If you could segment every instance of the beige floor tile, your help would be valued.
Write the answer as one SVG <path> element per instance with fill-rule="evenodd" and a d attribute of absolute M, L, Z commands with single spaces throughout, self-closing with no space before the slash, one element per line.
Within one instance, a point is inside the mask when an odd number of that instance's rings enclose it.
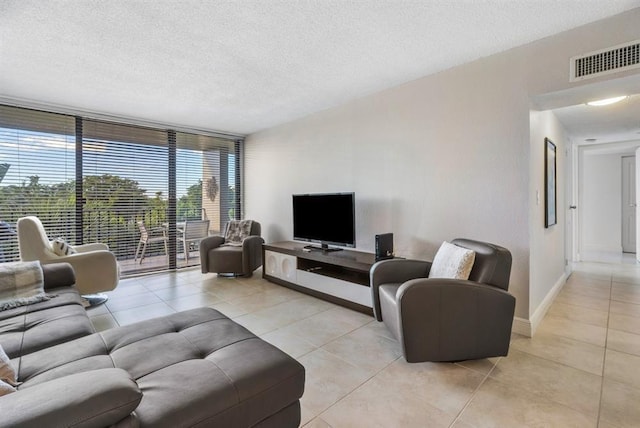
<path fill-rule="evenodd" d="M 300 426 L 303 427 L 310 422 L 319 415 L 320 412 L 315 413 L 306 408 L 303 404 L 300 405 L 301 409 L 301 419 Z"/>
<path fill-rule="evenodd" d="M 110 312 L 122 311 L 127 309 L 139 307 L 162 302 L 162 300 L 153 293 L 149 291 L 149 292 L 127 296 L 121 296 L 110 298 L 105 304 Z"/>
<path fill-rule="evenodd" d="M 640 318 L 640 304 L 628 303 L 627 302 L 611 301 L 610 304 L 610 312 L 622 315 L 625 315 Z"/>
<path fill-rule="evenodd" d="M 619 283 L 614 283 L 612 287 L 612 292 L 611 299 L 617 301 L 628 303 L 640 304 L 640 285 L 635 285 Z"/>
<path fill-rule="evenodd" d="M 337 307 L 316 314 L 310 317 L 284 327 L 284 330 L 304 338 L 315 346 L 319 347 L 370 322 L 372 318 L 366 315 L 344 308 Z"/>
<path fill-rule="evenodd" d="M 176 312 L 175 310 L 163 302 L 153 304 L 119 311 L 112 312 L 112 314 L 120 326 L 132 324 L 136 322 L 158 317 L 171 314 Z"/>
<path fill-rule="evenodd" d="M 259 316 L 253 313 L 250 313 L 233 318 L 234 321 L 242 325 L 256 335 L 263 335 L 267 333 L 271 332 L 281 327 L 280 323 L 275 320 Z"/>
<path fill-rule="evenodd" d="M 301 400 L 302 405 L 315 417 L 337 402 L 363 383 L 369 378 L 368 374 L 363 370 L 321 349 L 318 349 L 298 359 L 304 365 L 306 370 L 305 392 Z"/>
<path fill-rule="evenodd" d="M 449 427 L 452 428 L 475 428 L 475 425 L 473 425 L 467 422 L 458 419 Z"/>
<path fill-rule="evenodd" d="M 611 279 L 615 282 L 631 284 L 636 285 L 640 285 L 640 272 L 636 269 L 632 269 L 619 272 L 614 272 Z"/>
<path fill-rule="evenodd" d="M 618 314 L 616 313 L 611 313 L 609 319 L 609 328 L 611 329 L 628 332 L 636 334 L 640 334 L 640 317 L 631 316 Z"/>
<path fill-rule="evenodd" d="M 225 279 L 207 283 L 202 282 L 201 289 L 219 296 L 223 300 L 229 301 L 237 298 L 244 297 L 254 294 L 259 293 L 261 290 L 260 286 L 237 282 L 233 282 L 233 279 Z"/>
<path fill-rule="evenodd" d="M 113 316 L 109 313 L 110 314 L 106 314 L 98 315 L 90 317 L 91 322 L 96 332 L 100 332 L 111 328 L 118 327 L 118 324 Z"/>
<path fill-rule="evenodd" d="M 608 349 L 606 352 L 605 360 L 604 377 L 607 379 L 611 379 L 623 383 L 625 383 L 640 389 L 640 356 L 620 352 Z"/>
<path fill-rule="evenodd" d="M 611 349 L 617 351 L 640 356 L 640 335 L 611 329 L 608 330 L 607 345 L 607 349 Z"/>
<path fill-rule="evenodd" d="M 608 311 L 609 305 L 609 300 L 575 293 L 567 291 L 562 291 L 564 292 L 559 293 L 555 300 L 557 302 L 579 306 L 600 311 Z"/>
<path fill-rule="evenodd" d="M 462 361 L 454 363 L 461 366 L 478 372 L 487 375 L 503 357 L 493 357 L 491 358 L 487 358 L 476 360 L 470 360 Z"/>
<path fill-rule="evenodd" d="M 561 293 L 572 293 L 599 298 L 600 299 L 609 299 L 611 294 L 611 281 L 595 280 L 569 280 L 562 289 Z"/>
<path fill-rule="evenodd" d="M 353 331 L 330 342 L 321 348 L 366 371 L 371 375 L 375 374 L 394 361 L 402 356 L 401 348 L 398 342 L 376 334 L 374 330 L 367 329 L 363 327 Z"/>
<path fill-rule="evenodd" d="M 109 314 L 110 312 L 107 307 L 106 304 L 101 304 L 99 305 L 85 308 L 86 312 L 89 317 L 106 314 Z"/>
<path fill-rule="evenodd" d="M 219 298 L 213 294 L 201 292 L 199 293 L 165 301 L 165 303 L 177 311 L 182 311 L 196 308 L 209 306 L 218 302 L 221 302 Z"/>
<path fill-rule="evenodd" d="M 494 370 L 490 373 L 490 377 L 502 382 L 532 393 L 541 395 L 552 401 L 559 403 L 585 414 L 597 416 L 598 412 L 602 379 L 601 376 L 593 374 L 523 352 L 512 349 L 507 357 L 501 358 Z"/>
<path fill-rule="evenodd" d="M 178 286 L 185 282 L 180 277 L 175 274 L 168 273 L 170 274 L 159 274 L 146 276 L 139 279 L 146 288 L 151 291 Z"/>
<path fill-rule="evenodd" d="M 221 301 L 208 305 L 208 306 L 218 310 L 219 311 L 224 314 L 228 317 L 233 319 L 243 315 L 247 315 L 247 312 L 238 308 L 231 304 L 225 301 Z"/>
<path fill-rule="evenodd" d="M 298 336 L 279 329 L 279 330 L 272 331 L 261 336 L 262 339 L 272 344 L 295 358 L 299 358 L 317 349 L 318 348 Z"/>
<path fill-rule="evenodd" d="M 449 414 L 431 405 L 408 391 L 396 388 L 379 378 L 374 378 L 323 413 L 322 418 L 335 428 L 341 427 L 366 428 L 372 427 L 379 428 L 397 427 L 408 428 L 421 428 L 428 427 L 432 428 L 447 427 L 455 420 L 455 414 Z"/>
<path fill-rule="evenodd" d="M 161 299 L 165 301 L 177 299 L 182 297 L 194 295 L 199 294 L 204 292 L 200 288 L 192 285 L 186 284 L 181 284 L 177 286 L 154 290 L 153 293 Z"/>
<path fill-rule="evenodd" d="M 421 401 L 441 410 L 447 414 L 456 415 L 460 412 L 471 397 L 473 393 L 483 380 L 485 375 L 452 363 L 408 363 L 401 357 L 374 377 L 383 385 L 399 394 L 408 394 L 417 398 Z"/>
<path fill-rule="evenodd" d="M 280 304 L 292 300 L 293 297 L 286 292 L 282 292 L 278 290 L 268 290 L 241 297 L 228 301 L 235 306 L 247 312 L 253 312 Z M 301 297 L 298 292 L 295 296 Z"/>
<path fill-rule="evenodd" d="M 511 348 L 525 352 L 582 370 L 598 375 L 602 374 L 604 359 L 604 348 L 587 343 L 564 337 L 551 334 L 538 333 L 532 338 L 528 338 L 521 336 L 516 336 L 511 340 Z"/>
<path fill-rule="evenodd" d="M 106 293 L 110 298 L 113 298 L 125 296 L 131 296 L 131 295 L 147 293 L 149 290 L 145 286 L 140 283 L 133 283 L 129 285 L 122 285 L 120 282 L 117 287 L 113 290 Z"/>
<path fill-rule="evenodd" d="M 599 310 L 591 309 L 580 306 L 573 305 L 560 302 L 554 302 L 547 313 L 547 316 L 552 316 L 569 320 L 602 327 L 607 327 L 608 317 L 608 312 Z"/>
<path fill-rule="evenodd" d="M 283 302 L 276 305 L 255 311 L 254 314 L 271 320 L 277 323 L 278 326 L 281 327 L 303 320 L 319 313 L 335 308 L 336 307 L 332 304 L 310 296 L 301 295 L 300 298 Z M 229 302 L 234 304 L 234 301 Z"/>
<path fill-rule="evenodd" d="M 603 384 L 602 399 L 600 417 L 601 423 L 623 428 L 637 428 L 640 424 L 640 394 L 640 389 L 634 387 L 630 385 L 605 378 Z"/>
<path fill-rule="evenodd" d="M 557 317 L 547 314 L 538 328 L 536 334 L 553 334 L 569 338 L 599 346 L 604 347 L 606 341 L 607 329 L 603 327 L 592 325 Z"/>
<path fill-rule="evenodd" d="M 309 422 L 303 425 L 304 428 L 334 428 L 321 418 L 317 417 L 315 418 Z"/>
<path fill-rule="evenodd" d="M 490 378 L 483 383 L 469 405 L 462 413 L 460 420 L 469 423 L 478 428 L 487 427 L 525 427 L 566 428 L 573 427 L 578 428 L 597 427 L 597 417 L 583 414 L 575 410 L 552 401 L 541 395 L 534 394 L 518 386 L 500 382 Z"/>

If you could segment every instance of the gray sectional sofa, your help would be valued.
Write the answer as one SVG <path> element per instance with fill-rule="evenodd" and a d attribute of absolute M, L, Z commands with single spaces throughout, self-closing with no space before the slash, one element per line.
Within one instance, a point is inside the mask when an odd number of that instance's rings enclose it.
<path fill-rule="evenodd" d="M 67 264 L 43 266 L 46 290 L 58 296 L 51 300 L 0 312 L 0 343 L 18 372 L 18 380 L 22 383 L 16 392 L 0 397 L 2 426 L 21 427 L 45 426 L 50 427 L 76 426 L 81 427 L 297 427 L 301 421 L 299 399 L 303 394 L 305 374 L 303 365 L 212 308 L 200 308 L 101 332 L 95 333 L 73 285 L 73 269 Z"/>

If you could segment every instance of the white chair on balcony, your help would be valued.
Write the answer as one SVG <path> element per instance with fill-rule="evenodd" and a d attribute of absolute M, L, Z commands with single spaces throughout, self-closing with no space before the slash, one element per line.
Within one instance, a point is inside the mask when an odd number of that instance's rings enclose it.
<path fill-rule="evenodd" d="M 209 231 L 210 220 L 188 220 L 184 222 L 184 227 L 178 230 L 178 240 L 182 242 L 186 263 L 189 259 L 189 249 L 191 244 L 196 244 L 199 246 L 200 241 L 207 237 L 208 237 Z"/>
<path fill-rule="evenodd" d="M 29 216 L 18 219 L 17 230 L 20 257 L 22 261 L 39 261 L 43 264 L 66 262 L 72 265 L 76 278 L 76 287 L 91 306 L 104 303 L 109 297 L 102 293 L 115 289 L 119 281 L 119 268 L 115 255 L 111 252 L 106 244 L 96 243 L 81 245 L 69 246 L 68 255 L 58 255 L 54 250 L 53 241 L 50 241 L 40 220 L 34 216 Z"/>
<path fill-rule="evenodd" d="M 148 230 L 142 220 L 137 222 L 141 234 L 134 258 L 134 264 L 140 254 L 140 264 L 142 264 L 148 244 L 163 242 L 164 244 L 165 256 L 168 256 L 168 240 L 167 231 L 164 227 Z"/>

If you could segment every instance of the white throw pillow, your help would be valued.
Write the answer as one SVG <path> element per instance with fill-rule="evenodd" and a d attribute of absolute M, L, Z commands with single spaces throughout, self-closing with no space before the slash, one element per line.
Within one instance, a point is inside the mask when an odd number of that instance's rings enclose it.
<path fill-rule="evenodd" d="M 429 274 L 429 278 L 440 278 L 461 279 L 465 280 L 468 279 L 475 259 L 475 252 L 471 250 L 459 247 L 444 240 L 435 257 Z"/>
<path fill-rule="evenodd" d="M 16 377 L 16 372 L 9 358 L 0 344 L 0 396 L 4 395 L 11 392 L 15 392 L 15 386 L 18 385 Z"/>
<path fill-rule="evenodd" d="M 52 249 L 55 254 L 59 256 L 66 256 L 71 254 L 75 254 L 77 251 L 73 247 L 66 243 L 64 239 L 60 238 L 55 238 L 51 243 Z"/>

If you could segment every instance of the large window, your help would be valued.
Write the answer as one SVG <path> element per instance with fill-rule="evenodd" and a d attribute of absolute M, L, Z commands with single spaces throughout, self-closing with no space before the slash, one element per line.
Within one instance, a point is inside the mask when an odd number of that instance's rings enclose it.
<path fill-rule="evenodd" d="M 17 242 L 14 230 L 17 219 L 26 215 L 35 215 L 41 218 L 50 238 L 62 237 L 72 243 L 105 242 L 115 254 L 124 274 L 148 270 L 190 266 L 199 263 L 197 240 L 184 241 L 185 222 L 206 221 L 208 226 L 207 234 L 221 233 L 230 219 L 239 217 L 239 140 L 108 122 L 5 106 L 0 106 L 0 247 L 2 260 L 10 261 L 18 259 Z M 144 261 L 140 261 L 142 242 L 147 234 L 162 238 L 149 241 L 145 247 Z"/>
<path fill-rule="evenodd" d="M 37 215 L 52 238 L 63 237 L 72 243 L 76 243 L 75 186 L 75 121 L 73 117 L 30 110 L 17 109 L 0 106 L 0 261 L 18 261 L 18 245 L 15 233 L 15 225 L 18 218 L 29 215 Z"/>

